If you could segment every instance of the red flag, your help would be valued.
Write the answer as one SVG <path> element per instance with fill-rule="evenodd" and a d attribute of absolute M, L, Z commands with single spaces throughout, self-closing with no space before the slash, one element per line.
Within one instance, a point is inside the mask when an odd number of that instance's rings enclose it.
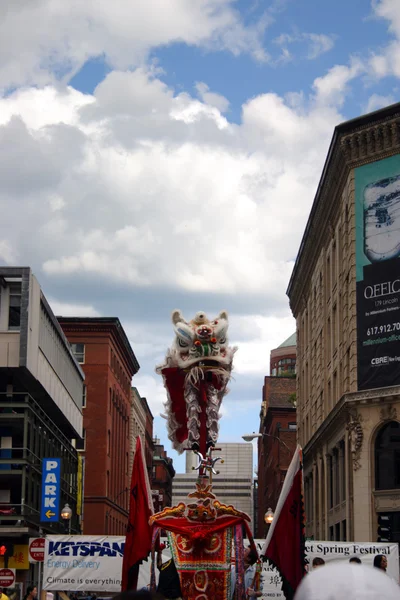
<path fill-rule="evenodd" d="M 261 554 L 278 570 L 282 578 L 282 588 L 287 600 L 293 598 L 296 589 L 305 573 L 305 553 L 304 520 L 303 483 L 302 452 L 300 446 L 298 446 L 288 469 L 272 522 Z"/>
<path fill-rule="evenodd" d="M 122 571 L 122 580 L 121 591 L 136 590 L 139 570 L 139 565 L 141 561 L 147 558 L 151 550 L 152 532 L 149 523 L 149 518 L 154 512 L 150 487 L 141 440 L 137 436 L 136 443 L 136 447 L 132 471 L 129 516 L 124 551 Z"/>

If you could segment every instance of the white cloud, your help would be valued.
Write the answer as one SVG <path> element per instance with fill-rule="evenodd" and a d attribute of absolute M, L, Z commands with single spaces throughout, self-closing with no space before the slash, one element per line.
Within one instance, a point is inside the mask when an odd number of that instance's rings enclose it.
<path fill-rule="evenodd" d="M 377 94 L 372 94 L 368 100 L 368 102 L 365 108 L 366 113 L 374 111 L 387 106 L 394 103 L 395 99 L 391 95 L 385 96 Z"/>
<path fill-rule="evenodd" d="M 14 265 L 17 261 L 17 253 L 8 239 L 0 239 L 0 261 L 8 265 Z"/>
<path fill-rule="evenodd" d="M 378 79 L 392 75 L 396 77 L 400 77 L 400 3 L 396 0 L 374 0 L 372 3 L 374 14 L 379 18 L 387 20 L 389 32 L 393 34 L 393 39 L 379 51 L 373 52 L 369 62 L 370 74 Z"/>
<path fill-rule="evenodd" d="M 290 52 L 288 48 L 289 45 L 298 44 L 305 44 L 307 48 L 306 57 L 307 59 L 312 60 L 329 51 L 334 47 L 336 36 L 332 35 L 324 34 L 309 33 L 303 32 L 301 33 L 296 31 L 290 34 L 286 33 L 281 34 L 273 40 L 275 44 L 281 47 L 282 53 L 277 62 L 287 62 L 293 59 L 295 55 Z"/>
<path fill-rule="evenodd" d="M 331 35 L 321 34 L 309 33 L 304 35 L 308 41 L 309 39 L 309 45 L 307 58 L 312 60 L 329 51 L 334 47 L 335 37 Z"/>
<path fill-rule="evenodd" d="M 166 391 L 163 385 L 161 377 L 156 378 L 155 376 L 136 374 L 133 379 L 133 384 L 138 390 L 142 397 L 146 398 L 153 416 L 155 417 L 165 412 L 164 404 L 167 399 Z"/>
<path fill-rule="evenodd" d="M 200 98 L 204 103 L 212 106 L 218 109 L 222 113 L 226 112 L 229 107 L 229 101 L 223 96 L 217 93 L 211 92 L 207 84 L 203 82 L 199 82 L 195 85 Z"/>
<path fill-rule="evenodd" d="M 96 317 L 100 316 L 98 311 L 91 305 L 82 304 L 78 303 L 71 303 L 61 302 L 57 300 L 50 297 L 48 300 L 54 314 L 58 316 L 69 317 L 73 316 L 76 317 Z"/>
<path fill-rule="evenodd" d="M 178 42 L 214 49 L 228 50 L 234 54 L 249 53 L 257 60 L 264 61 L 268 59 L 262 44 L 262 36 L 271 19 L 264 16 L 253 26 L 245 26 L 232 0 L 169 0 L 149 0 L 145 2 L 118 0 L 112 2 L 93 0 L 70 0 L 66 3 L 49 0 L 25 0 L 13 3 L 1 2 L 0 10 L 0 87 L 13 87 L 28 83 L 43 85 L 52 81 L 54 76 L 68 80 L 90 58 L 104 56 L 109 65 L 118 69 L 126 69 L 144 63 L 150 49 Z"/>
<path fill-rule="evenodd" d="M 20 254 L 41 263 L 46 274 L 55 278 L 80 274 L 141 287 L 166 286 L 190 292 L 215 292 L 263 294 L 274 303 L 283 297 L 334 126 L 342 118 L 334 106 L 342 101 L 346 84 L 359 71 L 354 67 L 336 67 L 323 78 L 316 80 L 316 97 L 265 94 L 251 99 L 243 106 L 242 125 L 231 124 L 216 107 L 185 94 L 176 94 L 153 74 L 140 69 L 132 73 L 112 72 L 97 88 L 92 97 L 70 89 L 63 90 L 50 88 L 21 90 L 0 101 L 0 114 L 5 115 L 0 130 L 0 204 L 3 208 L 3 229 L 13 230 L 13 243 Z M 12 198 L 19 203 L 21 218 L 17 224 L 7 208 Z M 44 109 L 50 97 L 51 112 Z M 313 130 L 313 144 L 309 144 L 309 133 Z"/>
<path fill-rule="evenodd" d="M 314 81 L 314 88 L 316 92 L 316 102 L 323 106 L 328 106 L 333 105 L 340 108 L 343 105 L 346 95 L 349 83 L 366 71 L 366 66 L 363 61 L 355 57 L 350 60 L 350 65 L 336 65 L 330 69 L 326 75 L 318 78 Z"/>
<path fill-rule="evenodd" d="M 271 350 L 276 348 L 296 330 L 296 324 L 288 308 L 285 315 L 265 317 L 260 315 L 232 315 L 231 318 L 232 325 L 231 340 L 233 344 L 238 345 L 239 349 L 235 355 L 235 372 L 238 376 L 249 375 L 257 375 L 261 376 L 269 374 L 270 354 Z M 236 343 L 235 333 L 239 329 L 239 339 Z"/>

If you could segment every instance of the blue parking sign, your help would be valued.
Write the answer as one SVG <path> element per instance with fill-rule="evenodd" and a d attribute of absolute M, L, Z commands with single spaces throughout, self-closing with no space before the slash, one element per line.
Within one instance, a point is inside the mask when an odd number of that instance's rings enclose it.
<path fill-rule="evenodd" d="M 61 459 L 53 458 L 46 458 L 42 460 L 42 491 L 41 508 L 40 521 L 44 523 L 49 522 L 55 522 L 59 520 L 60 489 L 61 477 Z"/>

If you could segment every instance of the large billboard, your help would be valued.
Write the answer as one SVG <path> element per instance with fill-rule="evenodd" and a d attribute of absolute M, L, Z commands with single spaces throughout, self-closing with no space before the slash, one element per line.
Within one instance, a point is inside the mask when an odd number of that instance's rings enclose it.
<path fill-rule="evenodd" d="M 362 166 L 355 170 L 356 228 L 356 278 L 357 310 L 358 390 L 384 387 L 400 384 L 400 154 L 389 158 Z"/>

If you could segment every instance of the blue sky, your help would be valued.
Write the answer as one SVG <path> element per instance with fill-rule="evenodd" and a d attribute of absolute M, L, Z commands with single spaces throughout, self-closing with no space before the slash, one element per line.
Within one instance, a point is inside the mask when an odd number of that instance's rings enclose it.
<path fill-rule="evenodd" d="M 30 264 L 57 314 L 120 317 L 142 368 L 133 383 L 148 400 L 155 415 L 155 432 L 169 448 L 164 422 L 159 416 L 165 396 L 160 378 L 153 372 L 172 340 L 171 311 L 179 307 L 189 319 L 200 309 L 214 315 L 224 308 L 230 313 L 230 342 L 239 345 L 230 395 L 224 399 L 220 441 L 239 441 L 244 432 L 258 430 L 263 377 L 268 373 L 269 353 L 296 329 L 285 293 L 335 124 L 399 100 L 400 56 L 400 3 L 396 0 L 359 0 L 328 2 L 317 0 L 126 0 L 74 2 L 56 5 L 50 0 L 35 0 L 17 4 L 7 1 L 0 8 L 0 259 L 1 264 Z M 172 452 L 178 471 L 183 469 L 183 459 Z"/>

